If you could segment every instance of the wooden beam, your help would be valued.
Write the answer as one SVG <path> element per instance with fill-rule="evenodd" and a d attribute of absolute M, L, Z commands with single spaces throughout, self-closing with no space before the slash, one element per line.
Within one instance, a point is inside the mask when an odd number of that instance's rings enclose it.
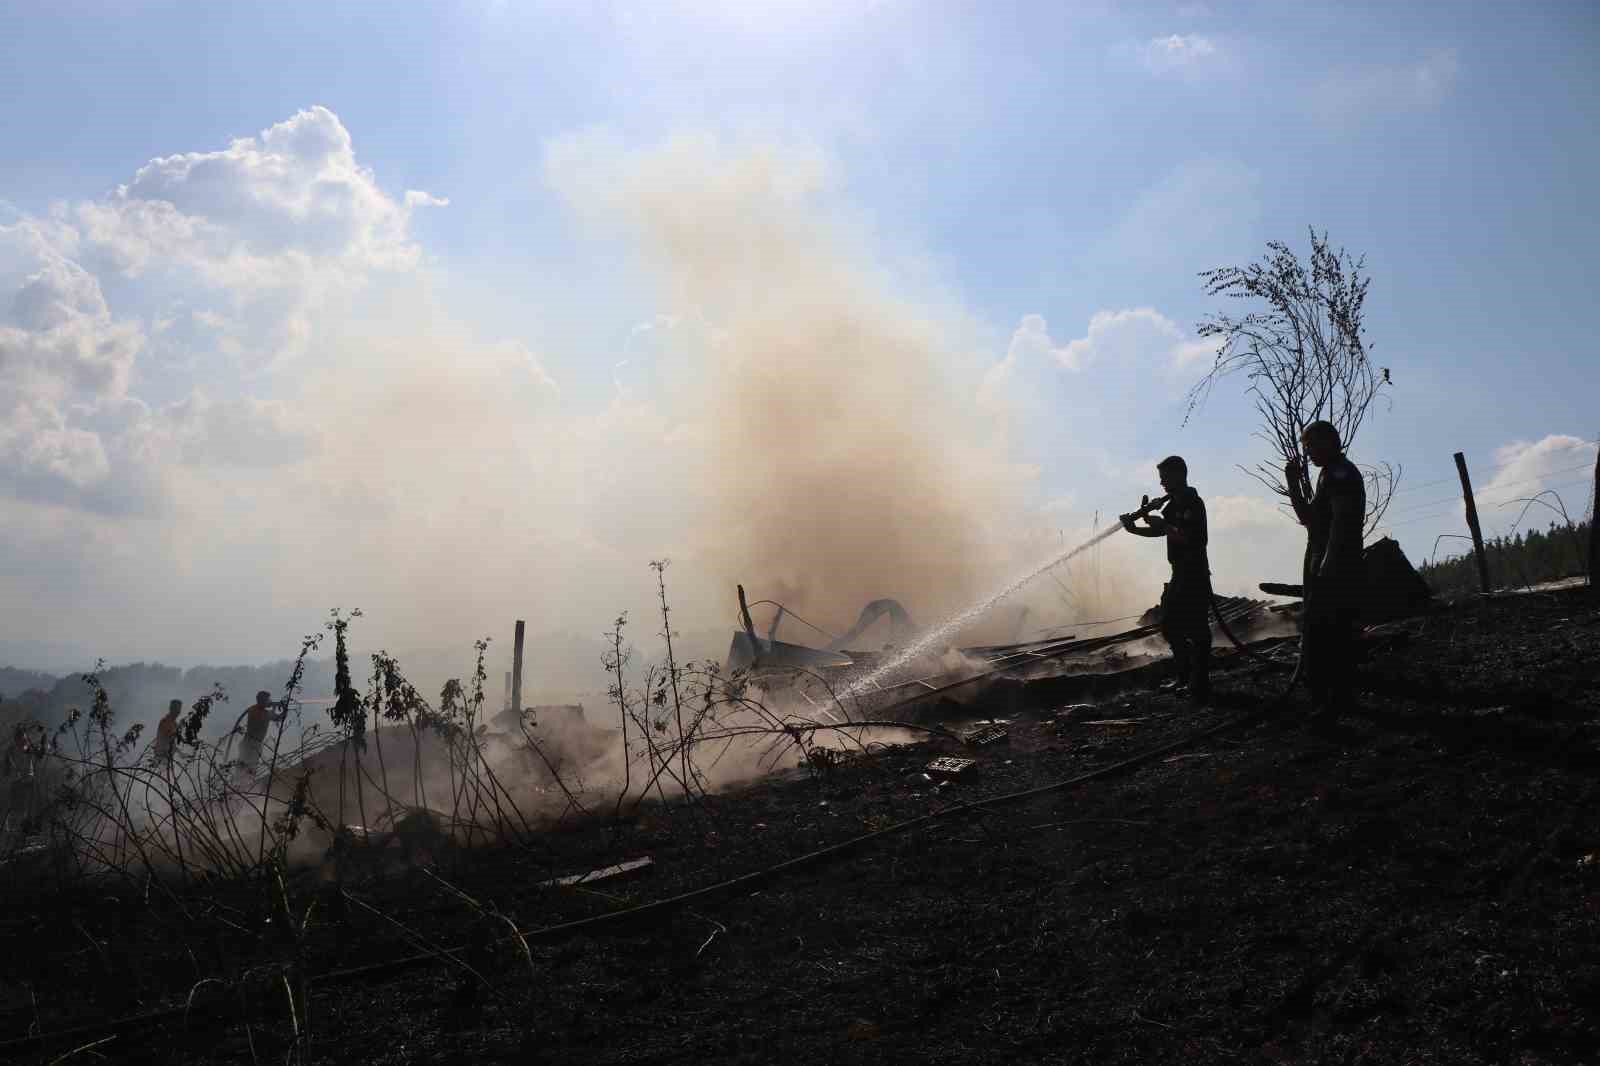
<path fill-rule="evenodd" d="M 578 874 L 539 882 L 540 887 L 579 887 L 599 881 L 613 881 L 641 875 L 650 872 L 653 867 L 653 858 L 647 857 L 628 861 Z"/>

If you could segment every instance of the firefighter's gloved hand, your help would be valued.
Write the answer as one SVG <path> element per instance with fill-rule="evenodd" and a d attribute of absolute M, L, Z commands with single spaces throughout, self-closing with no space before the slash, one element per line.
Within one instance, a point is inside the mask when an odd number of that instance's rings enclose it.
<path fill-rule="evenodd" d="M 1132 532 L 1136 531 L 1134 514 L 1120 514 L 1119 519 L 1121 524 L 1127 531 Z"/>

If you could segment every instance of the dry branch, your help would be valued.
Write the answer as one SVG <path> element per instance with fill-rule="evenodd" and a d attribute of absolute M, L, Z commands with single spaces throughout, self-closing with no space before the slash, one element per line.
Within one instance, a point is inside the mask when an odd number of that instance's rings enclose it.
<path fill-rule="evenodd" d="M 1374 401 L 1392 384 L 1389 369 L 1375 366 L 1369 358 L 1362 310 L 1371 280 L 1364 273 L 1365 259 L 1354 259 L 1312 229 L 1310 262 L 1304 264 L 1288 245 L 1274 240 L 1262 260 L 1243 267 L 1221 267 L 1200 274 L 1207 295 L 1247 301 L 1257 307 L 1241 316 L 1217 313 L 1198 324 L 1198 336 L 1218 342 L 1212 369 L 1190 389 L 1184 420 L 1186 424 L 1222 380 L 1242 373 L 1249 383 L 1245 389 L 1262 421 L 1255 434 L 1271 447 L 1274 458 L 1241 469 L 1282 498 L 1291 496 L 1282 471 L 1287 463 L 1300 457 L 1300 435 L 1308 424 L 1322 419 L 1335 425 L 1346 448 L 1351 446 Z M 1365 534 L 1370 535 L 1386 513 L 1401 469 L 1380 463 L 1362 467 L 1368 483 Z M 1299 489 L 1304 499 L 1312 496 L 1308 473 L 1302 473 Z"/>

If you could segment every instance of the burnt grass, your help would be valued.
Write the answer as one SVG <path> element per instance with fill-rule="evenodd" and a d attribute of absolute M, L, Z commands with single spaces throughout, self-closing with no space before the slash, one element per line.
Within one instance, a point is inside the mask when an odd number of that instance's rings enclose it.
<path fill-rule="evenodd" d="M 6 1040 L 46 1033 L 41 1043 L 5 1045 L 0 1060 L 46 1063 L 93 1043 L 67 1061 L 284 1063 L 294 1037 L 281 973 L 314 975 L 300 1013 L 314 1061 L 336 1063 L 488 1062 L 659 1063 L 1027 1062 L 1572 1063 L 1600 1061 L 1599 606 L 1581 589 L 1472 602 L 1383 626 L 1366 635 L 1359 707 L 1329 727 L 1306 725 L 1303 694 L 1278 702 L 1288 672 L 1219 651 L 1218 706 L 1198 711 L 1149 686 L 1097 692 L 1098 706 L 1056 719 L 1048 705 L 1017 714 L 1006 742 L 966 752 L 946 739 L 874 752 L 818 777 L 796 771 L 684 807 L 648 807 L 634 820 L 572 819 L 523 846 L 475 849 L 444 874 L 450 884 L 508 921 L 488 918 L 427 874 L 397 869 L 348 886 L 349 903 L 302 871 L 286 886 L 297 909 L 316 901 L 303 939 L 286 935 L 262 885 L 110 886 L 12 900 L 1 917 L 0 1018 Z M 940 809 L 1073 777 L 1252 709 L 1262 717 L 1121 774 L 883 836 L 842 856 L 599 931 L 506 938 L 684 893 Z M 578 890 L 541 887 L 540 880 L 644 856 L 655 860 L 647 874 Z M 979 765 L 942 786 L 922 773 L 936 754 L 969 754 Z M 459 949 L 451 960 L 371 965 L 426 954 L 430 946 Z M 113 1018 L 143 1018 L 114 1028 L 66 1030 Z"/>

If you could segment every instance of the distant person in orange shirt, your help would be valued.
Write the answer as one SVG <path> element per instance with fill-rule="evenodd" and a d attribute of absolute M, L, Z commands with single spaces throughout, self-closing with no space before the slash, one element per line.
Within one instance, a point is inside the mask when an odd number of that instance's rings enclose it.
<path fill-rule="evenodd" d="M 178 718 L 182 708 L 182 700 L 174 699 L 170 701 L 167 713 L 158 723 L 154 747 L 155 757 L 158 763 L 170 764 L 175 752 Z"/>
<path fill-rule="evenodd" d="M 273 704 L 270 692 L 263 690 L 256 693 L 256 702 L 245 711 L 244 737 L 239 749 L 239 759 L 246 773 L 254 774 L 260 760 L 262 746 L 270 723 L 282 721 L 286 713 L 286 707 Z"/>

